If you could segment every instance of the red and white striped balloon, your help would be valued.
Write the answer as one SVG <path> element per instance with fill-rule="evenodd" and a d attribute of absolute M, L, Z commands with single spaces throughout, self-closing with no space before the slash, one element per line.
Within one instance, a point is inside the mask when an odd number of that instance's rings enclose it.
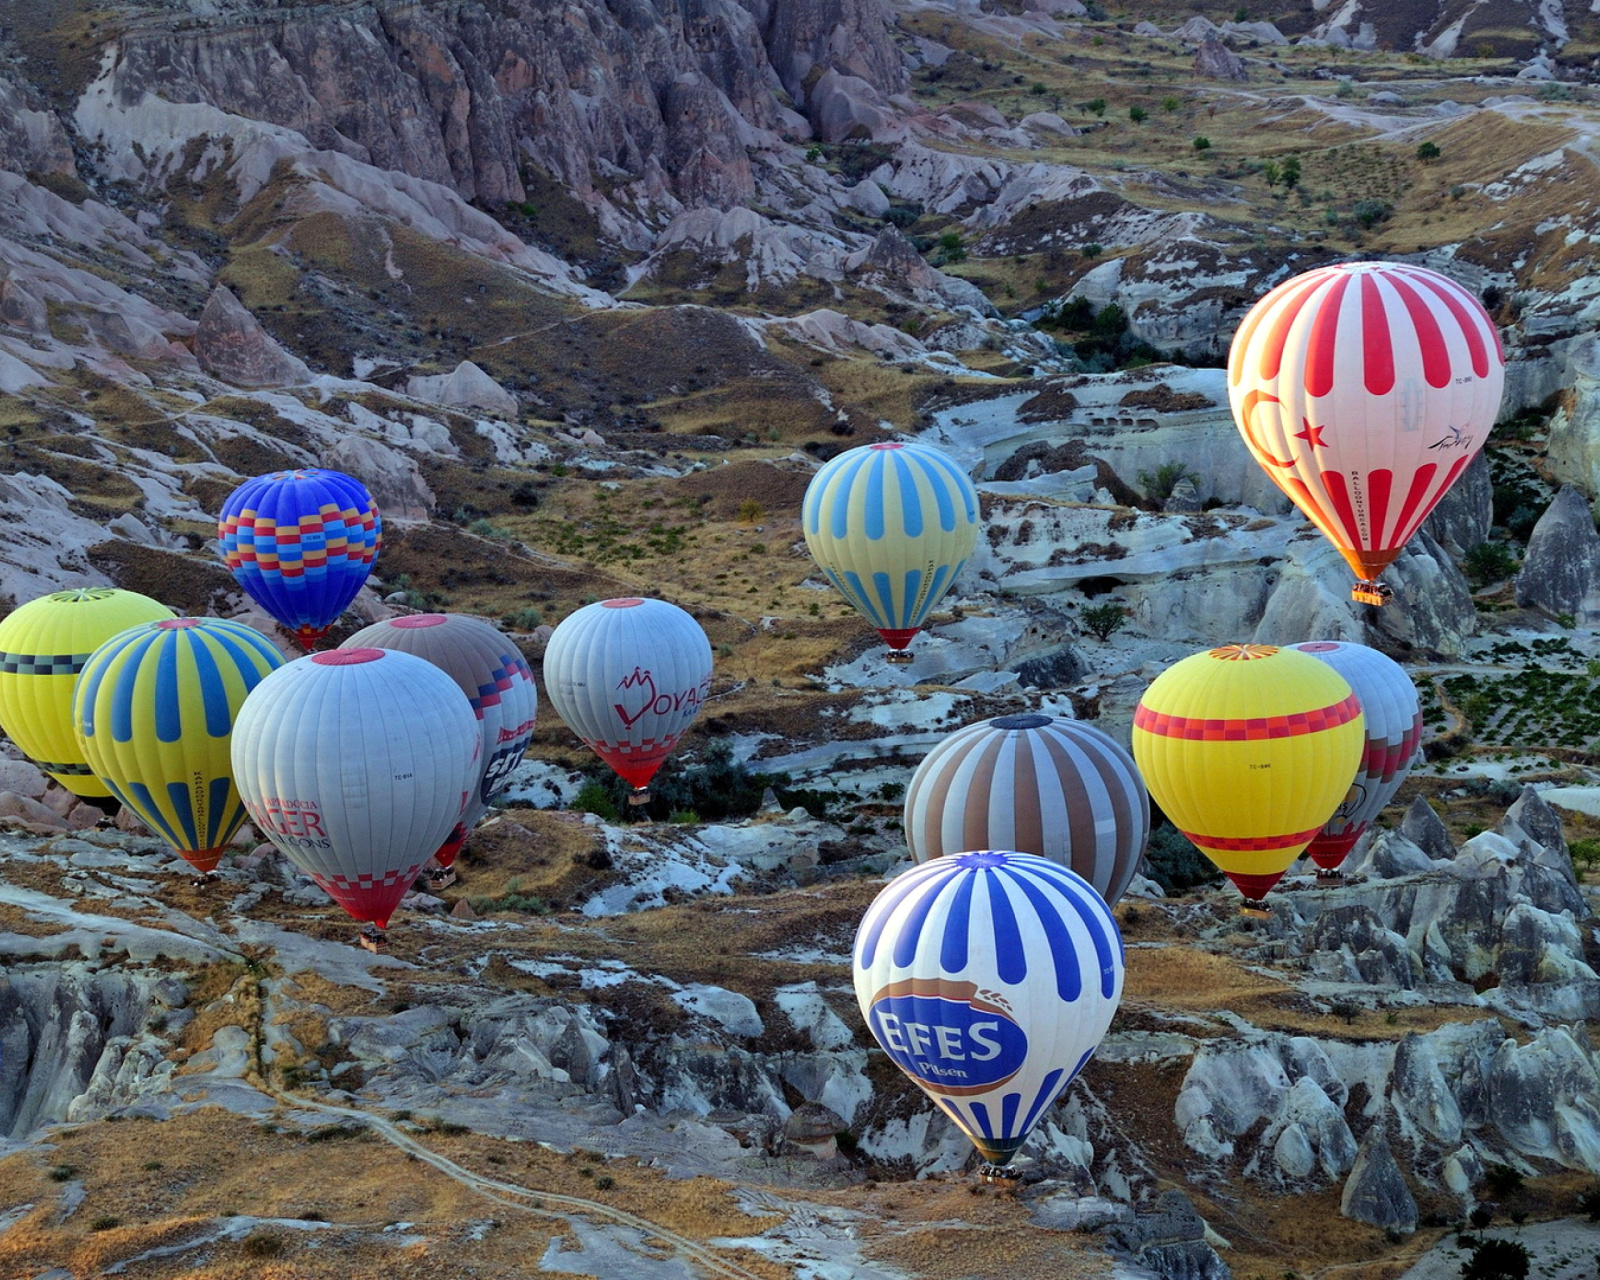
<path fill-rule="evenodd" d="M 1362 581 L 1355 598 L 1370 600 L 1375 582 L 1481 447 L 1498 414 L 1504 380 L 1504 356 L 1495 325 L 1473 294 L 1437 272 L 1402 263 L 1358 262 L 1324 267 L 1295 277 L 1270 292 L 1247 314 L 1232 343 L 1228 374 L 1231 407 L 1239 430 L 1256 461 L 1314 524 L 1334 543 Z"/>

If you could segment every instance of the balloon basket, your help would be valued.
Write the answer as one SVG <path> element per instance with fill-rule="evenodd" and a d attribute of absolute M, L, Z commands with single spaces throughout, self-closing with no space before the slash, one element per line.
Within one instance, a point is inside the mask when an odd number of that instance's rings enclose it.
<path fill-rule="evenodd" d="M 1272 910 L 1264 901 L 1245 899 L 1240 906 L 1239 913 L 1242 917 L 1257 919 L 1272 919 Z"/>
<path fill-rule="evenodd" d="M 1317 887 L 1331 888 L 1344 886 L 1347 882 L 1343 870 L 1339 868 L 1327 869 L 1319 867 L 1316 872 L 1315 883 Z"/>
<path fill-rule="evenodd" d="M 648 787 L 638 787 L 633 790 L 628 797 L 627 802 L 629 806 L 636 807 L 646 805 L 652 799 Z"/>
<path fill-rule="evenodd" d="M 1356 602 L 1378 607 L 1384 605 L 1393 595 L 1392 589 L 1382 583 L 1365 581 L 1359 581 L 1352 586 L 1351 598 Z"/>
<path fill-rule="evenodd" d="M 977 1174 L 978 1183 L 1006 1188 L 1013 1188 L 1020 1182 L 1021 1173 L 1014 1164 L 1001 1165 L 985 1162 L 978 1167 Z"/>
<path fill-rule="evenodd" d="M 430 874 L 426 873 L 421 877 L 421 883 L 426 892 L 436 893 L 453 885 L 457 882 L 459 876 L 454 866 L 440 869 L 436 872 Z"/>
<path fill-rule="evenodd" d="M 359 946 L 375 954 L 380 954 L 387 949 L 387 935 L 385 930 L 374 924 L 369 924 L 360 931 L 358 938 Z"/>
<path fill-rule="evenodd" d="M 190 886 L 199 889 L 205 889 L 216 883 L 219 878 L 215 872 L 204 872 L 192 876 L 189 881 Z"/>
<path fill-rule="evenodd" d="M 885 655 L 885 661 L 896 666 L 911 665 L 914 661 L 914 655 L 907 650 L 889 650 Z"/>

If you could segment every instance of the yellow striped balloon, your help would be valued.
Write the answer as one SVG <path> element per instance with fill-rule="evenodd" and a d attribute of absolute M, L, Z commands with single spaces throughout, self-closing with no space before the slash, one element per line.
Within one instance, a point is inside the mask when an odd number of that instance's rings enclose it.
<path fill-rule="evenodd" d="M 108 790 L 199 871 L 210 872 L 247 815 L 232 775 L 230 752 L 234 720 L 250 690 L 285 661 L 274 644 L 244 624 L 216 618 L 169 618 L 124 630 L 92 653 L 80 676 L 72 708 L 84 756 Z"/>
<path fill-rule="evenodd" d="M 811 555 L 833 586 L 878 629 L 892 650 L 904 650 L 960 573 L 975 547 L 979 521 L 979 499 L 970 478 L 946 454 L 926 444 L 893 442 L 868 445 L 846 451 L 823 466 L 809 484 L 802 507 L 803 532 Z"/>
<path fill-rule="evenodd" d="M 109 638 L 130 626 L 174 616 L 169 608 L 146 596 L 121 589 L 91 588 L 57 592 L 23 604 L 0 622 L 0 727 L 29 759 L 64 787 L 82 797 L 105 797 L 111 794 L 91 770 L 78 744 L 73 725 L 72 702 L 75 680 L 92 652 Z"/>
<path fill-rule="evenodd" d="M 1219 647 L 1181 660 L 1151 683 L 1136 708 L 1132 738 L 1133 753 L 1151 795 L 1170 820 L 1233 881 L 1247 899 L 1261 900 L 1330 818 L 1351 785 L 1365 745 L 1363 712 L 1348 682 L 1330 666 L 1296 650 L 1249 644 Z"/>

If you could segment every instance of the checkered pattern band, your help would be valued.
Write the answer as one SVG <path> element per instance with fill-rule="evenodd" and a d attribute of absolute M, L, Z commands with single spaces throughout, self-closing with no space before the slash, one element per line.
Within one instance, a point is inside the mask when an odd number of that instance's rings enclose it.
<path fill-rule="evenodd" d="M 675 747 L 680 735 L 673 735 L 665 739 L 659 740 L 647 738 L 636 744 L 627 742 L 615 743 L 593 742 L 587 743 L 591 748 L 603 756 L 607 755 L 648 757 L 667 754 Z"/>
<path fill-rule="evenodd" d="M 94 776 L 93 771 L 86 763 L 62 763 L 34 760 L 30 757 L 30 761 L 40 770 L 48 774 L 81 777 Z"/>
<path fill-rule="evenodd" d="M 1191 842 L 1204 849 L 1238 852 L 1270 851 L 1308 843 L 1322 829 L 1318 827 L 1306 831 L 1273 836 L 1234 838 L 1213 837 L 1186 831 L 1182 832 Z"/>
<path fill-rule="evenodd" d="M 403 883 L 409 886 L 416 878 L 423 864 L 419 862 L 407 868 L 390 872 L 379 878 L 364 874 L 352 880 L 341 875 L 326 876 L 314 872 L 310 873 L 317 884 L 333 897 L 391 887 Z"/>
<path fill-rule="evenodd" d="M 90 654 L 27 654 L 4 652 L 0 654 L 0 673 L 24 675 L 77 675 L 88 661 Z"/>
<path fill-rule="evenodd" d="M 499 705 L 503 693 L 519 679 L 533 680 L 531 669 L 521 655 L 501 655 L 500 664 L 491 674 L 491 681 L 478 686 L 478 695 L 469 699 L 477 717 L 482 720 L 484 708 Z"/>
<path fill-rule="evenodd" d="M 1158 736 L 1208 742 L 1266 740 L 1301 736 L 1338 727 L 1351 721 L 1361 714 L 1360 700 L 1352 693 L 1339 703 L 1311 710 L 1276 716 L 1238 719 L 1210 719 L 1185 717 L 1154 711 L 1141 703 L 1135 711 L 1134 727 Z"/>

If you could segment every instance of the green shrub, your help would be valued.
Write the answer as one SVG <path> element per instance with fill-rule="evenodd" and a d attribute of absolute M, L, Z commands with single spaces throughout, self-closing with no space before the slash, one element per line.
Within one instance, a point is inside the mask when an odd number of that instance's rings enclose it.
<path fill-rule="evenodd" d="M 241 1243 L 242 1250 L 247 1256 L 261 1258 L 278 1256 L 282 1252 L 283 1244 L 281 1238 L 273 1234 L 257 1232 L 246 1236 Z"/>
<path fill-rule="evenodd" d="M 1490 1193 L 1497 1199 L 1505 1199 L 1523 1190 L 1525 1183 L 1524 1176 L 1517 1170 L 1507 1165 L 1496 1163 L 1489 1166 L 1485 1174 L 1485 1184 Z"/>
<path fill-rule="evenodd" d="M 77 1167 L 69 1164 L 61 1164 L 51 1168 L 48 1175 L 51 1180 L 58 1183 L 68 1181 L 75 1177 L 78 1171 Z"/>
<path fill-rule="evenodd" d="M 1354 219 L 1364 229 L 1369 230 L 1378 224 L 1388 219 L 1393 214 L 1393 204 L 1374 198 L 1366 198 L 1356 202 L 1352 211 Z"/>
<path fill-rule="evenodd" d="M 1440 148 L 1433 141 L 1425 141 L 1418 146 L 1416 150 L 1417 159 L 1424 162 L 1438 159 L 1441 154 Z"/>
<path fill-rule="evenodd" d="M 594 814 L 605 821 L 614 822 L 619 818 L 619 807 L 605 786 L 598 781 L 590 780 L 581 786 L 570 807 L 575 810 Z"/>
<path fill-rule="evenodd" d="M 1464 1280 L 1526 1280 L 1530 1270 L 1531 1256 L 1528 1249 L 1519 1242 L 1498 1238 L 1489 1238 L 1478 1243 L 1460 1269 Z"/>
<path fill-rule="evenodd" d="M 1147 844 L 1142 871 L 1161 886 L 1167 894 L 1179 894 L 1197 886 L 1219 882 L 1222 877 L 1216 866 L 1170 823 L 1163 821 L 1152 830 Z"/>
<path fill-rule="evenodd" d="M 1145 109 L 1136 105 L 1129 108 L 1128 114 L 1130 121 L 1137 124 L 1142 123 L 1147 119 L 1147 113 Z"/>
<path fill-rule="evenodd" d="M 1138 471 L 1136 479 L 1143 490 L 1145 497 L 1158 503 L 1163 503 L 1168 500 L 1179 483 L 1186 479 L 1198 482 L 1201 476 L 1189 470 L 1185 463 L 1177 461 L 1169 461 L 1159 465 L 1154 472 Z"/>
<path fill-rule="evenodd" d="M 1210 139 L 1203 135 L 1199 135 L 1194 138 L 1192 143 L 1193 149 L 1197 152 L 1203 152 L 1210 149 L 1212 145 Z"/>
<path fill-rule="evenodd" d="M 1517 569 L 1517 560 L 1513 551 L 1505 543 L 1484 541 L 1465 552 L 1462 562 L 1463 571 L 1475 588 L 1481 588 L 1510 576 Z"/>
<path fill-rule="evenodd" d="M 1107 107 L 1106 100 L 1102 98 L 1095 98 L 1080 105 L 1084 111 L 1097 117 L 1103 117 Z"/>
<path fill-rule="evenodd" d="M 96 1232 L 110 1230 L 120 1226 L 120 1218 L 113 1215 L 102 1215 L 93 1219 L 90 1224 L 90 1230 Z"/>
<path fill-rule="evenodd" d="M 1109 640 L 1110 636 L 1124 627 L 1127 623 L 1127 611 L 1121 603 L 1110 602 L 1084 608 L 1079 615 L 1083 627 L 1103 643 Z"/>
<path fill-rule="evenodd" d="M 530 632 L 542 624 L 542 615 L 539 609 L 529 606 L 511 614 L 502 615 L 501 622 L 504 627 L 509 630 L 523 632 Z"/>

